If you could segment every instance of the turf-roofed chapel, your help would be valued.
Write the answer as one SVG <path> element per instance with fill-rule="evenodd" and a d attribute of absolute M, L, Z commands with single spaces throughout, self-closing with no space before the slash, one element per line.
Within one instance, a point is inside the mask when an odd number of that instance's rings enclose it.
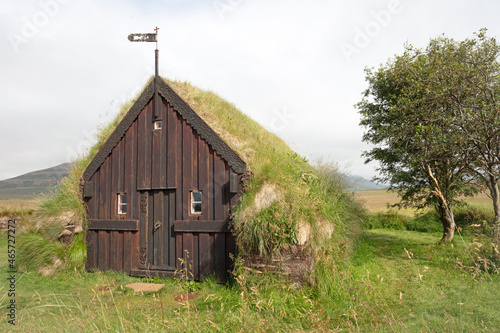
<path fill-rule="evenodd" d="M 232 266 L 232 256 L 235 252 L 269 258 L 278 254 L 287 253 L 306 263 L 302 268 L 311 270 L 310 254 L 319 239 L 329 238 L 340 220 L 339 213 L 333 211 L 340 200 L 325 197 L 315 170 L 302 158 L 295 153 L 279 138 L 266 130 L 231 104 L 211 92 L 203 91 L 187 83 L 159 79 L 159 112 L 155 114 L 153 106 L 153 82 L 149 83 L 93 157 L 83 174 L 83 189 L 88 221 L 87 244 L 87 269 L 121 270 L 135 276 L 173 276 L 185 266 L 190 268 L 189 277 L 198 280 L 213 274 L 219 281 L 226 281 Z"/>

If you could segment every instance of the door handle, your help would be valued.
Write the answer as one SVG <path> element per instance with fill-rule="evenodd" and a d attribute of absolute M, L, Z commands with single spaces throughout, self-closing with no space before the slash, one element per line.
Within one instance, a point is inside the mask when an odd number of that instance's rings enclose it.
<path fill-rule="evenodd" d="M 161 224 L 158 220 L 154 225 L 154 231 L 155 231 L 160 228 Z"/>

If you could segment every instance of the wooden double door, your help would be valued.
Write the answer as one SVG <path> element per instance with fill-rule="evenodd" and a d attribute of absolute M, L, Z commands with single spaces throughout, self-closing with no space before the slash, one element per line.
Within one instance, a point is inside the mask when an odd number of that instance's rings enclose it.
<path fill-rule="evenodd" d="M 175 209 L 175 190 L 149 190 L 147 191 L 141 191 L 140 208 L 140 248 L 139 269 L 164 270 L 170 270 L 172 271 L 176 269 L 176 236 L 174 231 Z"/>

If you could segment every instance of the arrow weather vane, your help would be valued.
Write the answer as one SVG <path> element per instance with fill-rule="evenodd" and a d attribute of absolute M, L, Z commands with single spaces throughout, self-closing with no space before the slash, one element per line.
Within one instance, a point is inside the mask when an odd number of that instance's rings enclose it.
<path fill-rule="evenodd" d="M 158 32 L 159 28 L 157 27 L 154 29 L 155 33 L 133 33 L 128 35 L 128 40 L 132 42 L 156 42 L 155 57 L 155 67 L 154 88 L 154 117 L 155 119 L 159 117 L 158 93 L 157 85 L 158 83 L 159 60 L 158 39 Z"/>

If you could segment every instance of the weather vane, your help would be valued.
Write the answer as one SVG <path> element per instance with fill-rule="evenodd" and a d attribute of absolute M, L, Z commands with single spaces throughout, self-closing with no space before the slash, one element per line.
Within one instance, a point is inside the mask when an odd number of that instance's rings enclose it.
<path fill-rule="evenodd" d="M 155 57 L 155 67 L 154 88 L 154 116 L 155 118 L 159 117 L 158 93 L 157 85 L 158 83 L 159 61 L 158 38 L 158 32 L 159 28 L 157 27 L 154 29 L 155 33 L 133 33 L 128 35 L 129 41 L 134 42 L 156 42 Z"/>

